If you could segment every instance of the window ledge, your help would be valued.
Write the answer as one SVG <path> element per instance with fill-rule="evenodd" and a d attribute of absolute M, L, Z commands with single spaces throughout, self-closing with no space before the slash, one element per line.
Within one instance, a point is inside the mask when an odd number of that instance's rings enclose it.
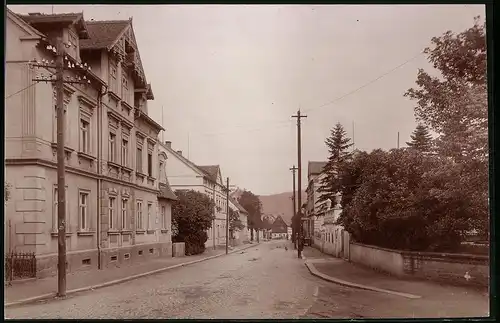
<path fill-rule="evenodd" d="M 156 231 L 151 229 L 146 231 L 148 232 L 146 233 L 150 234 L 154 234 L 155 232 Z"/>
<path fill-rule="evenodd" d="M 108 230 L 108 235 L 120 235 L 120 231 L 114 230 Z"/>
<path fill-rule="evenodd" d="M 146 232 L 147 231 L 140 229 L 142 230 L 136 230 L 136 234 L 145 234 Z"/>
<path fill-rule="evenodd" d="M 156 179 L 153 177 L 148 175 L 147 177 L 148 179 L 149 180 L 154 182 Z"/>
<path fill-rule="evenodd" d="M 145 176 L 146 178 L 146 174 L 142 173 L 138 171 L 136 171 L 136 176 L 144 178 Z"/>
<path fill-rule="evenodd" d="M 57 237 L 59 236 L 58 232 L 51 232 L 51 236 L 53 237 Z M 66 232 L 66 237 L 68 237 L 72 235 L 74 233 L 70 232 Z"/>
<path fill-rule="evenodd" d="M 86 159 L 90 161 L 95 161 L 96 159 L 97 158 L 93 156 L 88 154 L 89 153 L 81 152 L 81 151 L 77 153 L 78 157 Z"/>
<path fill-rule="evenodd" d="M 127 171 L 128 173 L 132 173 L 133 171 L 133 169 L 126 166 L 124 166 L 122 165 L 121 167 L 123 171 Z"/>
<path fill-rule="evenodd" d="M 109 167 L 110 166 L 120 169 L 123 167 L 117 163 L 112 161 L 108 161 L 107 163 Z"/>
<path fill-rule="evenodd" d="M 78 231 L 77 234 L 79 236 L 93 236 L 95 233 L 95 231 Z"/>
<path fill-rule="evenodd" d="M 167 233 L 170 231 L 167 229 L 161 229 L 161 233 Z"/>
<path fill-rule="evenodd" d="M 74 152 L 74 149 L 71 148 L 67 146 L 65 146 L 64 149 L 67 154 L 72 154 L 70 153 Z M 57 150 L 58 144 L 56 142 L 52 142 L 51 145 L 52 148 L 56 150 Z"/>
<path fill-rule="evenodd" d="M 132 233 L 132 231 L 130 230 L 121 230 L 121 234 L 124 235 L 131 235 Z"/>
<path fill-rule="evenodd" d="M 114 90 L 108 90 L 108 93 L 107 94 L 117 101 L 120 102 L 121 100 L 120 96 L 116 93 L 115 94 Z"/>

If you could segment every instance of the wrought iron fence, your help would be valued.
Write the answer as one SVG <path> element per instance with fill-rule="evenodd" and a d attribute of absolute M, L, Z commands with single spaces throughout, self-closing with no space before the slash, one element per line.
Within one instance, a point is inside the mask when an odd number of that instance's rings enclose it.
<path fill-rule="evenodd" d="M 36 257 L 34 252 L 8 252 L 5 256 L 5 281 L 9 282 L 15 279 L 32 278 L 36 277 Z"/>

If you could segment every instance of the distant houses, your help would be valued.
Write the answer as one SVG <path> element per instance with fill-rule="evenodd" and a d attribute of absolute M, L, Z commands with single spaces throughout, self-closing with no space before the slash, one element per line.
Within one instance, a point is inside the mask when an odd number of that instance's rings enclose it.
<path fill-rule="evenodd" d="M 273 223 L 271 225 L 271 238 L 274 239 L 288 239 L 288 229 L 289 225 L 285 222 L 281 216 L 282 215 L 278 215 L 275 219 Z"/>

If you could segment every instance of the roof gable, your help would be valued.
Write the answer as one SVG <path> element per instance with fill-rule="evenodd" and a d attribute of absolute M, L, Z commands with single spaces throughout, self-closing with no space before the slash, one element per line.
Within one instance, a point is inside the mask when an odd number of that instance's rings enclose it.
<path fill-rule="evenodd" d="M 81 40 L 80 45 L 81 49 L 111 49 L 111 45 L 114 45 L 119 38 L 130 24 L 130 20 L 113 20 L 109 21 L 88 21 L 86 22 L 89 33 L 89 39 Z"/>
<path fill-rule="evenodd" d="M 183 156 L 179 154 L 172 149 L 168 147 L 162 143 L 160 143 L 160 147 L 171 154 L 173 158 L 177 159 L 187 166 L 199 175 L 202 176 L 206 176 L 206 174 L 197 166 L 189 160 Z"/>
<path fill-rule="evenodd" d="M 9 9 L 7 7 L 7 19 L 9 19 L 12 21 L 30 36 L 34 37 L 45 38 L 45 35 L 32 26 L 15 13 Z"/>
<path fill-rule="evenodd" d="M 83 11 L 78 13 L 70 13 L 50 14 L 32 13 L 25 15 L 19 15 L 22 19 L 31 25 L 38 29 L 38 28 L 45 29 L 44 25 L 45 26 L 52 25 L 57 24 L 55 25 L 66 27 L 70 25 L 74 25 L 80 39 L 86 39 L 89 37 L 88 32 L 87 25 L 84 20 L 83 15 Z"/>
<path fill-rule="evenodd" d="M 214 182 L 219 183 L 220 185 L 221 182 L 219 165 L 205 165 L 201 166 L 196 166 L 200 169 L 206 174 L 208 178 Z"/>
<path fill-rule="evenodd" d="M 285 221 L 284 221 L 280 215 L 278 215 L 273 223 L 272 222 L 271 229 L 273 233 L 287 233 L 288 231 L 288 226 Z"/>

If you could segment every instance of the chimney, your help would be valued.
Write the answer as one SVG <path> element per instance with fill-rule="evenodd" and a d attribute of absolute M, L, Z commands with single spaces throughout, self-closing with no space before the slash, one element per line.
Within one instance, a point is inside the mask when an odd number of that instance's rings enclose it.
<path fill-rule="evenodd" d="M 169 141 L 165 141 L 165 145 L 169 148 L 171 148 L 171 143 L 173 142 Z"/>
<path fill-rule="evenodd" d="M 182 151 L 180 150 L 178 150 L 177 153 L 182 156 Z"/>

